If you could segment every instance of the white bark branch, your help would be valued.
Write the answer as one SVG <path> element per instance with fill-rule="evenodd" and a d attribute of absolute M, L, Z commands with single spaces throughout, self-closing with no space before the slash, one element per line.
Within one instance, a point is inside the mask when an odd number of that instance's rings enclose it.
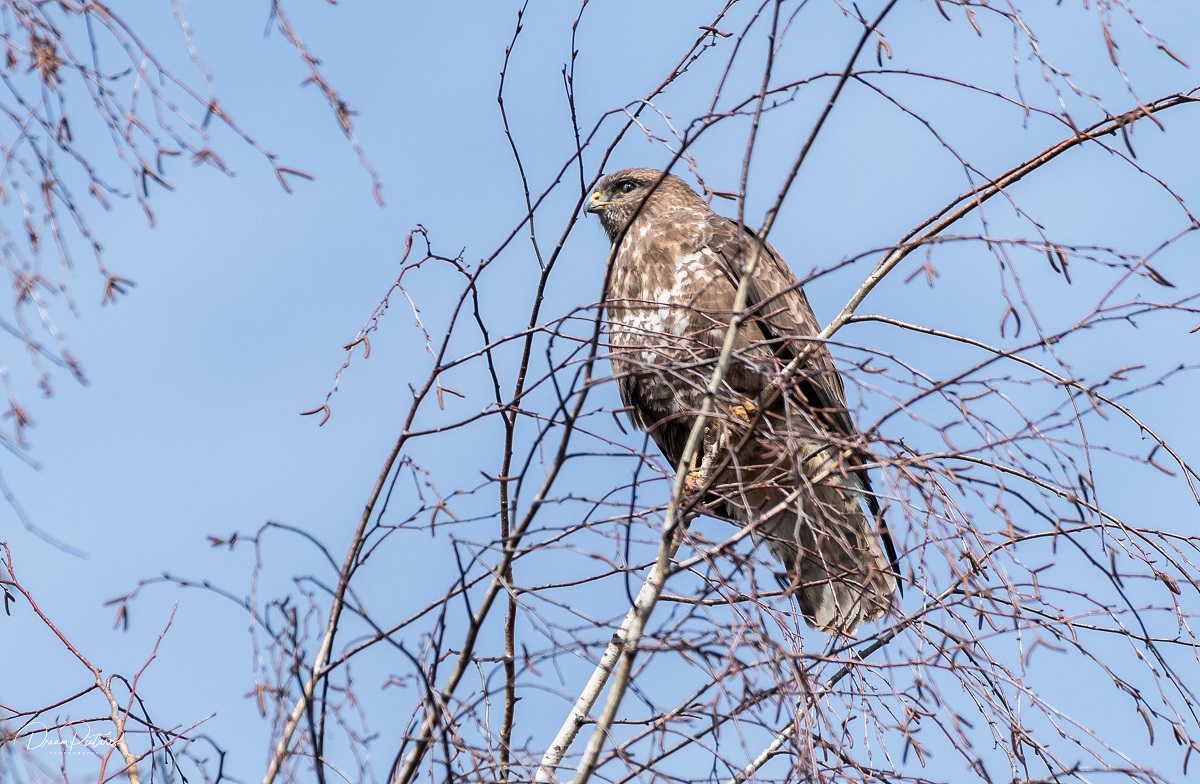
<path fill-rule="evenodd" d="M 607 702 L 576 772 L 574 784 L 584 784 L 590 776 L 627 687 L 637 646 L 665 584 L 673 557 L 679 545 L 680 507 L 689 466 L 700 448 L 708 421 L 715 409 L 715 400 L 732 359 L 738 330 L 745 317 L 744 311 L 753 274 L 765 250 L 765 244 L 759 243 L 740 280 L 724 342 L 700 409 L 696 416 L 678 466 L 666 515 L 657 559 L 620 627 L 614 635 L 571 711 L 544 754 L 535 777 L 536 782 L 552 782 L 565 754 L 576 738 L 587 716 L 616 667 L 619 675 L 614 682 Z"/>

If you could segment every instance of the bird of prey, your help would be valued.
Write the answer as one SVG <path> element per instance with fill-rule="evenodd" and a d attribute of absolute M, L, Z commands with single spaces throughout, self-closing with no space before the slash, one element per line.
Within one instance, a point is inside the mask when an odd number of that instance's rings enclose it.
<path fill-rule="evenodd" d="M 772 246 L 740 223 L 712 212 L 701 197 L 677 176 L 637 167 L 601 177 L 586 209 L 598 216 L 614 247 L 605 298 L 612 365 L 621 397 L 635 425 L 647 431 L 676 470 L 709 384 L 733 316 L 737 289 L 750 263 L 757 257 L 732 354 L 701 449 L 687 468 L 689 487 L 707 486 L 707 502 L 748 526 L 785 568 L 779 580 L 793 593 L 808 624 L 829 633 L 852 634 L 858 624 L 878 618 L 891 608 L 896 587 L 896 555 L 864 465 L 870 456 L 848 413 L 843 382 L 824 343 L 810 339 L 821 331 L 799 282 Z"/>

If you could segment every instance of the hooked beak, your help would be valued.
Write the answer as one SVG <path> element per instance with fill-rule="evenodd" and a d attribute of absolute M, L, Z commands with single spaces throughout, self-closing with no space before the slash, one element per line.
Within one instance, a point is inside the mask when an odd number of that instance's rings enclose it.
<path fill-rule="evenodd" d="M 595 191 L 591 196 L 588 206 L 586 208 L 586 212 L 594 214 L 599 214 L 612 202 L 604 201 L 599 191 Z"/>

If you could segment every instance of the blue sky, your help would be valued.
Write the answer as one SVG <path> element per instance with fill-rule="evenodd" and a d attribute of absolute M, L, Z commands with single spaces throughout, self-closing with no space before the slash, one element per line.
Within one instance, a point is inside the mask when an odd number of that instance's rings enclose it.
<path fill-rule="evenodd" d="M 310 532 L 339 562 L 369 491 L 431 361 L 405 301 L 394 299 L 367 359 L 355 354 L 324 426 L 298 413 L 321 405 L 349 342 L 396 277 L 406 234 L 418 224 L 427 228 L 435 251 L 473 264 L 492 254 L 526 211 L 496 101 L 499 73 L 517 16 L 514 4 L 324 5 L 287 10 L 328 77 L 354 109 L 357 137 L 383 184 L 383 206 L 316 89 L 276 29 L 268 35 L 265 5 L 226 2 L 183 6 L 225 109 L 253 139 L 314 179 L 284 193 L 263 157 L 214 124 L 214 142 L 236 177 L 178 159 L 166 165 L 174 191 L 153 193 L 154 227 L 133 203 L 84 207 L 113 271 L 138 283 L 117 305 L 100 305 L 101 280 L 84 255 L 69 276 L 77 312 L 55 301 L 56 317 L 89 383 L 55 372 L 53 397 L 39 400 L 19 345 L 5 343 L 2 354 L 35 421 L 25 463 L 11 455 L 0 456 L 0 472 L 32 525 L 81 554 L 49 545 L 0 508 L 17 573 L 50 617 L 106 672 L 137 673 L 173 611 L 174 620 L 140 686 L 156 718 L 175 725 L 208 719 L 204 730 L 229 750 L 229 773 L 246 782 L 259 779 L 271 732 L 250 698 L 255 659 L 244 612 L 205 591 L 152 586 L 131 605 L 128 630 L 115 630 L 109 600 L 164 572 L 246 595 L 256 557 L 252 547 L 212 548 L 207 536 L 250 535 L 269 520 Z M 890 244 L 969 185 L 963 167 L 920 124 L 860 85 L 849 87 L 786 201 L 771 239 L 801 276 Z M 601 127 L 583 168 L 592 177 L 621 117 L 600 118 L 651 90 L 716 10 L 708 4 L 593 1 L 579 29 L 574 87 L 581 128 Z M 1108 246 L 1143 255 L 1186 226 L 1182 211 L 1117 156 L 1094 147 L 1074 151 L 1010 192 L 1060 242 Z M 561 73 L 577 8 L 532 3 L 513 52 L 505 104 L 528 177 L 540 194 L 575 150 Z M 1064 124 L 943 83 L 893 73 L 875 82 L 935 126 L 961 157 L 995 175 L 1067 134 Z M 902 281 L 921 264 L 916 255 L 862 309 L 1011 346 L 1012 335 L 998 335 L 1005 273 L 981 242 L 935 248 L 936 285 Z M 1030 10 L 1043 47 L 1114 112 L 1195 84 L 1195 75 L 1160 53 L 1124 20 L 1116 28 L 1136 98 L 1109 63 L 1094 11 L 1072 7 Z M 945 22 L 931 3 L 901 3 L 884 27 L 896 70 L 930 71 L 1013 94 L 1013 32 L 989 16 L 979 36 L 958 10 Z M 21 605 L 0 626 L 0 704 L 31 708 L 87 686 L 87 675 Z M 362 600 L 392 622 L 444 591 L 453 560 L 445 541 L 413 529 L 393 537 L 361 579 Z M 1071 369 L 1094 380 L 1123 365 L 1146 363 L 1143 380 L 1200 356 L 1185 320 L 1148 318 L 1135 329 L 1101 326 L 1069 345 Z M 747 223 L 758 226 L 826 94 L 821 81 L 765 118 L 746 200 Z M 1197 508 L 1185 485 L 1145 471 L 1129 482 L 1124 465 L 1099 455 L 1102 501 L 1140 523 L 1193 532 Z M 841 67 L 860 28 L 833 3 L 812 1 L 796 15 L 777 65 L 778 82 Z M 1165 178 L 1194 204 L 1200 196 L 1199 114 L 1186 106 L 1133 129 L 1137 164 Z M 1014 265 L 1047 332 L 1085 314 L 1114 279 L 1110 271 L 1078 262 L 1069 286 L 1046 266 L 1014 253 Z M 543 310 L 543 323 L 598 300 L 608 241 L 590 218 L 571 230 Z M 486 424 L 419 445 L 412 456 L 440 482 L 467 487 L 498 463 L 494 430 Z M 527 241 L 518 240 L 484 280 L 483 309 L 497 335 L 525 324 L 537 269 Z M 960 366 L 969 352 L 882 326 L 863 323 L 839 335 L 841 359 L 859 362 L 862 345 L 903 358 L 936 377 Z M 295 576 L 333 578 L 319 553 L 292 535 L 268 535 L 260 596 L 301 596 L 313 587 Z M 1138 397 L 1140 414 L 1195 460 L 1194 373 Z M 691 150 L 711 187 L 736 191 L 748 125 L 736 119 L 705 132 Z M 389 740 L 412 709 L 414 690 L 377 686 L 410 670 L 408 661 L 379 652 L 358 677 Z M 681 132 L 706 108 L 728 55 L 701 59 L 656 105 Z M 170 10 L 131 7 L 126 18 L 169 65 L 195 77 Z M 1183 3 L 1137 6 L 1184 60 L 1200 63 L 1200 22 Z M 457 284 L 455 273 L 433 264 L 413 277 L 411 292 L 435 337 Z M 1193 234 L 1154 260 L 1176 290 L 1129 283 L 1150 297 L 1195 292 L 1200 282 Z M 821 277 L 808 291 L 819 318 L 834 315 L 877 256 Z M 569 221 L 580 192 L 571 169 L 538 213 L 538 233 L 549 248 Z M 563 483 L 594 495 L 628 481 L 629 459 L 573 464 Z M 447 378 L 468 395 L 419 420 L 431 424 L 469 415 L 489 402 L 482 376 L 473 368 Z M 618 146 L 608 167 L 666 164 L 671 153 L 635 130 Z M 756 32 L 729 78 L 728 96 L 753 94 L 765 44 Z M 1018 44 L 1019 85 L 1030 104 L 1056 107 L 1024 44 Z M 608 619 L 624 613 L 617 589 L 574 597 L 575 610 Z M 997 200 L 986 211 L 992 236 L 1031 234 L 1012 207 Z M 520 725 L 535 748 L 557 724 L 561 703 L 540 693 L 528 695 L 554 717 Z M 1178 774 L 1178 749 L 1143 746 L 1140 737 L 1127 741 L 1143 760 Z M 1149 452 L 1149 445 L 1119 422 L 1093 422 L 1096 433 Z M 860 421 L 875 421 L 898 386 L 865 391 Z M 932 450 L 935 438 L 907 419 L 888 434 Z M 1091 101 L 1071 94 L 1063 99 L 1081 126 L 1101 118 Z M 962 764 L 943 754 L 925 776 L 962 781 Z M 612 384 L 598 388 L 588 405 L 611 410 L 619 405 Z M 618 548 L 601 534 L 580 533 L 577 546 Z M 919 520 L 897 534 L 905 547 L 920 547 Z M 646 112 L 646 125 L 660 137 L 672 133 L 662 115 Z M 1060 405 L 1052 390 L 1028 401 L 1032 411 Z M 548 644 L 532 618 L 522 628 L 537 649 Z M 530 568 L 550 582 L 559 568 L 549 558 Z M 637 450 L 640 435 L 621 435 L 609 418 L 608 434 Z M 478 337 L 464 329 L 453 345 L 464 354 Z M 549 410 L 553 396 L 544 385 L 530 399 Z M 750 9 L 739 9 L 725 28 L 739 32 Z M 466 540 L 487 541 L 495 535 L 463 527 Z M 413 499 L 401 481 L 395 514 Z M 733 215 L 737 203 L 717 200 L 716 209 Z M 94 763 L 72 759 L 82 778 Z M 349 623 L 345 639 L 367 632 Z M 1121 703 L 1122 728 L 1134 713 Z M 653 687 L 672 693 L 665 675 Z M 960 232 L 981 232 L 974 218 Z"/>

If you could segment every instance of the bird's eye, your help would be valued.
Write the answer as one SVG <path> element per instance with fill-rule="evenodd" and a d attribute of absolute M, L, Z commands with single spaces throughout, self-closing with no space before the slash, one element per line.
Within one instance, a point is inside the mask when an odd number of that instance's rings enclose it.
<path fill-rule="evenodd" d="M 624 180 L 617 184 L 619 192 L 623 194 L 627 194 L 633 191 L 636 187 L 636 183 L 631 180 Z"/>

